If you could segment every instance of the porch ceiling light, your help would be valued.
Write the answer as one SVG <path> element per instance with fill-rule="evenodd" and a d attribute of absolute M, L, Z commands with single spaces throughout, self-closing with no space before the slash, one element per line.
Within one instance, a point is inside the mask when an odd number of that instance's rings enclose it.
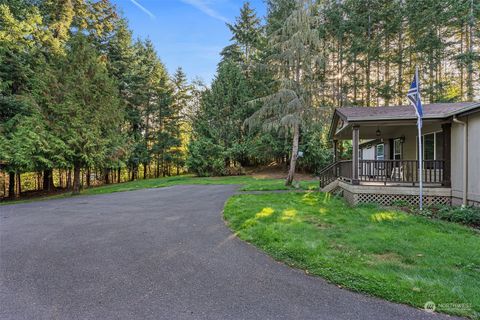
<path fill-rule="evenodd" d="M 377 129 L 376 134 L 377 137 L 380 137 L 381 136 L 381 132 L 380 129 Z"/>

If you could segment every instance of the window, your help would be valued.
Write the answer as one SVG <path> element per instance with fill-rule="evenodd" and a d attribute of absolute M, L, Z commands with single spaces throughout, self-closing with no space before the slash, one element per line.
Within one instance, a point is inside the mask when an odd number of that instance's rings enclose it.
<path fill-rule="evenodd" d="M 423 154 L 424 160 L 443 160 L 443 132 L 437 132 L 435 133 L 431 133 L 423 136 Z"/>
<path fill-rule="evenodd" d="M 384 144 L 377 144 L 375 148 L 375 159 L 381 161 L 383 161 L 385 158 L 385 151 Z M 383 170 L 384 168 L 384 163 L 382 162 L 375 164 L 375 168 L 378 170 Z"/>
<path fill-rule="evenodd" d="M 428 134 L 423 136 L 423 154 L 424 160 L 435 160 L 435 134 Z"/>
<path fill-rule="evenodd" d="M 384 160 L 384 144 L 378 144 L 376 147 L 376 160 Z"/>
<path fill-rule="evenodd" d="M 402 151 L 402 146 L 401 141 L 400 139 L 396 139 L 394 140 L 393 149 L 393 160 L 401 160 L 402 156 L 401 157 Z"/>

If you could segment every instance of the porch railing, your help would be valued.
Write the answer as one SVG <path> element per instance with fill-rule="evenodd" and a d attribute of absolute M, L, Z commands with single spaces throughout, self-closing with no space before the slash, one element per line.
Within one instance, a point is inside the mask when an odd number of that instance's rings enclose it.
<path fill-rule="evenodd" d="M 393 182 L 410 183 L 415 184 L 419 182 L 419 175 L 418 160 L 359 160 L 359 180 L 362 181 L 385 182 Z M 444 172 L 445 162 L 442 160 L 423 160 L 423 180 L 425 183 L 440 184 L 445 182 L 444 177 Z"/>
<path fill-rule="evenodd" d="M 406 183 L 414 185 L 418 184 L 419 180 L 418 160 L 359 160 L 358 180 L 362 182 L 383 182 Z M 324 187 L 337 178 L 348 181 L 352 181 L 352 160 L 339 161 L 332 164 L 320 172 L 320 187 Z M 445 172 L 445 161 L 441 160 L 423 160 L 423 181 L 428 184 L 438 184 L 447 185 L 449 182 Z"/>

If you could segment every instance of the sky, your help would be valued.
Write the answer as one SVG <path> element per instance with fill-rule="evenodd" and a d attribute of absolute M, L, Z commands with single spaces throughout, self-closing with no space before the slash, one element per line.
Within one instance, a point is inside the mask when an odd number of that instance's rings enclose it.
<path fill-rule="evenodd" d="M 199 78 L 209 84 L 215 75 L 217 63 L 221 60 L 219 54 L 224 47 L 229 44 L 231 33 L 225 24 L 234 22 L 244 1 L 240 0 L 111 0 L 128 20 L 135 38 L 149 39 L 153 42 L 160 58 L 171 74 L 180 66 L 184 69 L 190 81 Z M 264 17 L 266 13 L 266 8 L 263 0 L 250 0 L 251 5 L 260 17 Z"/>

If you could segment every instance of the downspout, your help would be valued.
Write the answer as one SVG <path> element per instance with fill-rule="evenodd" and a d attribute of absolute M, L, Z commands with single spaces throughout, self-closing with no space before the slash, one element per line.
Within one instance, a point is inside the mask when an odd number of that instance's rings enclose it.
<path fill-rule="evenodd" d="M 464 207 L 468 205 L 468 201 L 467 197 L 468 193 L 468 142 L 468 126 L 467 122 L 461 121 L 456 118 L 456 116 L 453 117 L 453 122 L 454 122 L 463 126 L 463 146 L 464 144 L 463 153 L 463 196 L 462 207 Z"/>

